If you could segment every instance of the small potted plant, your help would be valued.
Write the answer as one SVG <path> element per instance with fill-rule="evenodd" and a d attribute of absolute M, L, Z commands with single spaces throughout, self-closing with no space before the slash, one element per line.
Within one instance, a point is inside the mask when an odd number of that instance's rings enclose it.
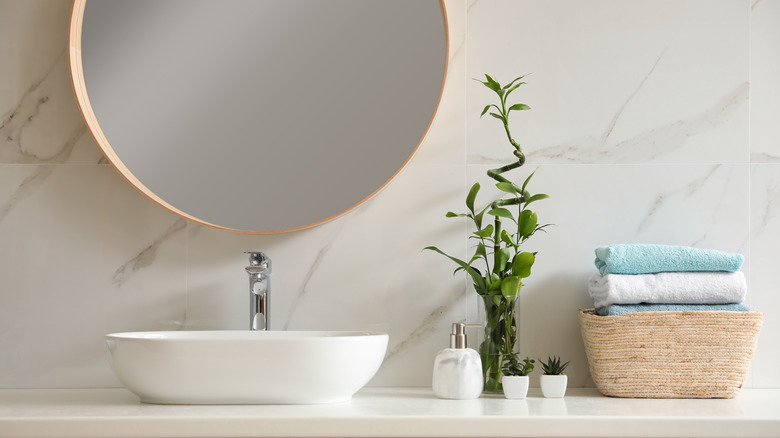
<path fill-rule="evenodd" d="M 540 359 L 539 360 L 545 375 L 540 376 L 540 385 L 544 397 L 553 398 L 562 398 L 565 394 L 567 386 L 567 376 L 563 372 L 570 362 L 561 364 L 561 358 L 554 356 L 545 362 Z"/>
<path fill-rule="evenodd" d="M 521 361 L 517 353 L 514 353 L 508 357 L 502 369 L 503 375 L 501 379 L 503 388 L 504 394 L 507 399 L 525 399 L 526 397 L 529 385 L 529 379 L 528 375 L 533 371 L 535 361 L 527 357 Z"/>

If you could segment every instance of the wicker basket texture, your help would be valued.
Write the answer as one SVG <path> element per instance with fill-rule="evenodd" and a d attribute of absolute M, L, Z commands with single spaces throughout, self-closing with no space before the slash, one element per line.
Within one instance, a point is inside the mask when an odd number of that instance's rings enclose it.
<path fill-rule="evenodd" d="M 579 310 L 580 326 L 592 377 L 600 392 L 606 396 L 646 398 L 733 398 L 738 394 L 746 379 L 764 315 L 756 311 L 743 312 L 723 311 L 674 312 L 670 311 L 633 313 L 616 316 L 597 316 L 592 309 Z"/>

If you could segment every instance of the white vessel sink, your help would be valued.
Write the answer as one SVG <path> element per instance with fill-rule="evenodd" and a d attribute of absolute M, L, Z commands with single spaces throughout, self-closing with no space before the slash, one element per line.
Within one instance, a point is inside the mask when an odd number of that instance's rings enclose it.
<path fill-rule="evenodd" d="M 388 341 L 388 334 L 364 332 L 238 331 L 160 331 L 110 334 L 106 336 L 113 370 L 121 382 L 144 402 L 162 404 L 307 404 L 340 402 L 348 400 L 373 377 L 383 361 Z"/>

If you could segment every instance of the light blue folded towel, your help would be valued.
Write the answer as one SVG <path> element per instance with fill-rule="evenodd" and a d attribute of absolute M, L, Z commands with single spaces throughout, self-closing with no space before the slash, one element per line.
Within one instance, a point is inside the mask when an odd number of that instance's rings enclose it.
<path fill-rule="evenodd" d="M 602 276 L 609 274 L 646 274 L 664 272 L 706 271 L 718 271 L 735 272 L 739 270 L 744 262 L 744 258 L 741 254 L 731 253 L 716 250 L 700 249 L 691 247 L 650 244 L 618 244 L 600 247 L 595 250 L 596 255 L 595 264 Z"/>
<path fill-rule="evenodd" d="M 741 302 L 734 304 L 643 304 L 621 305 L 617 304 L 596 308 L 595 315 L 606 316 L 616 316 L 628 313 L 655 311 L 750 311 L 749 307 Z"/>

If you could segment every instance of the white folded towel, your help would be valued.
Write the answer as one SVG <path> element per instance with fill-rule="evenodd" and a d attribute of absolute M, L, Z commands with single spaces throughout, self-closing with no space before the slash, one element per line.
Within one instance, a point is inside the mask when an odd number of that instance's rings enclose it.
<path fill-rule="evenodd" d="M 617 304 L 655 303 L 660 304 L 722 304 L 743 302 L 746 296 L 747 288 L 745 277 L 741 271 L 731 272 L 667 272 L 652 274 L 629 275 L 611 274 L 592 277 L 589 281 L 589 292 L 596 308 Z"/>

